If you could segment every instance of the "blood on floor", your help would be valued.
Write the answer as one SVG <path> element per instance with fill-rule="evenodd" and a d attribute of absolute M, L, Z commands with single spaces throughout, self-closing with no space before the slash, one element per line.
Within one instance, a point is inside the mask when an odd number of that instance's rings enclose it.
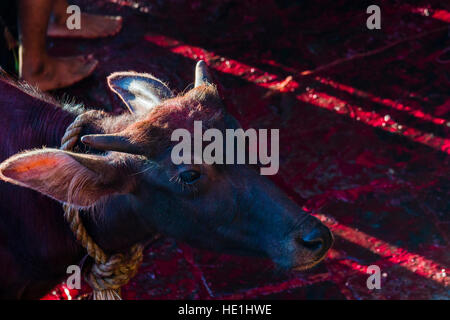
<path fill-rule="evenodd" d="M 151 73 L 167 82 L 178 92 L 185 90 L 185 84 L 193 81 L 193 67 L 197 59 L 204 59 L 212 69 L 228 108 L 246 128 L 280 128 L 280 173 L 273 179 L 307 211 L 321 218 L 334 232 L 337 242 L 323 263 L 308 272 L 283 274 L 275 271 L 268 262 L 217 254 L 195 249 L 170 239 L 163 240 L 148 248 L 140 272 L 122 292 L 125 299 L 209 299 L 213 298 L 348 299 L 450 299 L 448 268 L 450 260 L 448 239 L 450 232 L 449 172 L 450 134 L 450 63 L 444 58 L 450 44 L 445 27 L 450 21 L 450 13 L 441 1 L 417 1 L 414 6 L 381 1 L 383 19 L 381 30 L 370 31 L 365 28 L 365 8 L 356 2 L 327 0 L 318 7 L 314 1 L 210 1 L 80 0 L 75 2 L 88 11 L 123 15 L 125 28 L 117 37 L 92 41 L 72 41 L 54 40 L 51 44 L 52 54 L 93 53 L 101 62 L 93 77 L 65 91 L 83 101 L 89 106 L 119 112 L 122 107 L 119 101 L 106 91 L 105 77 L 113 71 L 133 70 Z M 366 285 L 367 267 L 373 264 L 380 266 L 383 276 L 381 290 L 369 290 Z M 358 59 L 345 59 L 423 33 L 428 34 L 409 41 L 404 41 L 379 53 Z M 76 298 L 79 292 L 59 285 L 46 299 Z"/>

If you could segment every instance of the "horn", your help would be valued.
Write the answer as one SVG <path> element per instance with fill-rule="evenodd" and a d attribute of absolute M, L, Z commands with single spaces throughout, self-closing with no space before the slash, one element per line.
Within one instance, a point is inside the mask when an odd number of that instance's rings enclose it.
<path fill-rule="evenodd" d="M 206 83 L 212 84 L 212 80 L 206 64 L 203 60 L 201 60 L 197 62 L 195 70 L 195 87 L 197 87 L 204 84 L 208 84 Z"/>
<path fill-rule="evenodd" d="M 82 136 L 81 141 L 84 144 L 95 149 L 106 151 L 114 151 L 135 154 L 140 154 L 140 150 L 141 151 L 137 145 L 131 143 L 128 138 L 119 135 L 113 134 L 95 134 L 89 135 Z"/>

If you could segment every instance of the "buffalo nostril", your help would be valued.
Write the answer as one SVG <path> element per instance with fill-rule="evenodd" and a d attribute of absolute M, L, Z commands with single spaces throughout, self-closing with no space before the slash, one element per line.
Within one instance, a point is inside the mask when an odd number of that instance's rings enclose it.
<path fill-rule="evenodd" d="M 300 244 L 304 247 L 312 251 L 317 251 L 321 249 L 323 244 L 323 243 L 321 240 L 309 241 L 300 240 Z"/>
<path fill-rule="evenodd" d="M 319 239 L 310 241 L 306 241 L 303 239 L 299 239 L 299 242 L 302 246 L 311 251 L 317 251 L 321 249 L 323 245 L 323 241 Z"/>
<path fill-rule="evenodd" d="M 320 228 L 315 228 L 309 233 L 299 238 L 298 241 L 300 245 L 309 250 L 315 252 L 320 251 L 323 249 L 325 241 L 323 234 L 319 229 Z"/>

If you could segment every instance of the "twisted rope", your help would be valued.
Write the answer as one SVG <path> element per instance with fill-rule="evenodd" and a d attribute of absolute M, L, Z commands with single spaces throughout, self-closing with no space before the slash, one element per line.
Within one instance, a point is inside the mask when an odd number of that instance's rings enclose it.
<path fill-rule="evenodd" d="M 71 229 L 77 240 L 86 250 L 89 256 L 94 259 L 94 263 L 89 271 L 84 277 L 93 290 L 92 297 L 95 300 L 121 300 L 120 288 L 136 275 L 138 269 L 143 259 L 143 245 L 139 244 L 133 245 L 127 254 L 120 253 L 109 256 L 101 249 L 89 235 L 82 222 L 78 210 L 68 205 L 64 205 L 65 218 L 69 223 Z M 67 129 L 61 141 L 61 150 L 69 151 L 73 149 L 77 143 L 81 132 L 88 120 L 97 119 L 104 116 L 103 112 L 95 110 L 91 110 L 78 116 Z"/>

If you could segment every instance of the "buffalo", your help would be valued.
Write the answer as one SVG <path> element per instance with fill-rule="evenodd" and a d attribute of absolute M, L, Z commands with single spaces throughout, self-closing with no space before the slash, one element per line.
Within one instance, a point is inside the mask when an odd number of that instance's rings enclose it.
<path fill-rule="evenodd" d="M 33 299 L 41 297 L 67 276 L 66 270 L 69 265 L 78 264 L 85 255 L 84 249 L 76 240 L 65 219 L 62 204 L 73 206 L 81 210 L 83 223 L 93 239 L 107 253 L 123 252 L 137 243 L 144 243 L 156 234 L 172 237 L 196 247 L 227 253 L 269 258 L 277 265 L 285 269 L 303 270 L 314 266 L 324 258 L 333 241 L 332 233 L 318 219 L 306 213 L 267 177 L 260 175 L 254 166 L 238 164 L 173 164 L 170 155 L 174 145 L 170 134 L 177 128 L 192 130 L 194 121 L 202 121 L 205 127 L 221 130 L 240 128 L 239 122 L 228 113 L 204 63 L 200 60 L 196 67 L 195 87 L 183 94 L 175 96 L 165 84 L 151 75 L 132 72 L 117 72 L 108 77 L 109 88 L 122 99 L 127 111 L 119 115 L 97 112 L 87 122 L 73 151 L 60 150 L 61 140 L 68 126 L 81 114 L 86 112 L 83 106 L 56 100 L 25 84 L 15 82 L 4 76 L 0 81 L 0 231 L 0 298 Z"/>

